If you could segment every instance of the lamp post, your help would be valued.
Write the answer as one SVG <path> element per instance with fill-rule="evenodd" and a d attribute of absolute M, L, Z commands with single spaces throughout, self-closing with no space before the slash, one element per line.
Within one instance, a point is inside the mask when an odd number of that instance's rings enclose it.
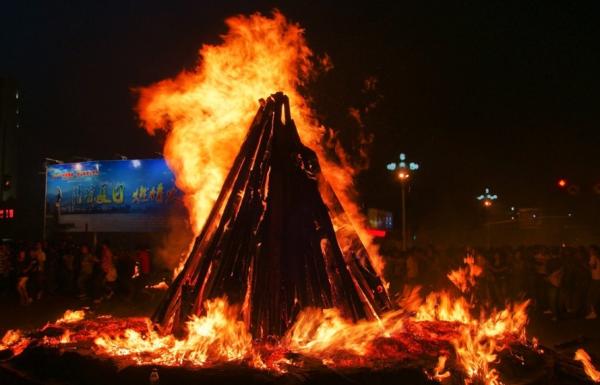
<path fill-rule="evenodd" d="M 43 200 L 44 198 L 43 214 L 42 241 L 45 241 L 47 236 L 47 229 L 46 225 L 47 215 L 47 203 L 46 199 L 47 193 L 48 171 L 48 163 L 57 164 L 61 164 L 64 162 L 56 159 L 48 158 L 44 158 L 43 167 L 44 165 L 44 195 Z"/>
<path fill-rule="evenodd" d="M 387 169 L 390 171 L 395 172 L 401 184 L 401 213 L 402 235 L 402 250 L 406 252 L 407 246 L 406 221 L 406 187 L 411 175 L 411 171 L 415 171 L 419 169 L 419 164 L 413 162 L 407 163 L 405 154 L 400 152 L 398 163 L 394 162 L 387 164 Z"/>
<path fill-rule="evenodd" d="M 477 200 L 480 201 L 485 209 L 489 209 L 493 205 L 494 201 L 498 199 L 498 195 L 491 193 L 489 188 L 486 187 L 483 194 L 476 197 Z M 486 217 L 486 236 L 487 246 L 489 250 L 491 244 L 490 225 L 489 214 L 487 219 Z"/>

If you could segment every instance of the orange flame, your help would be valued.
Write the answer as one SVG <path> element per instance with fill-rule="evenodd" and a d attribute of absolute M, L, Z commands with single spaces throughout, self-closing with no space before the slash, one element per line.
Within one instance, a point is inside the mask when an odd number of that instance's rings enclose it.
<path fill-rule="evenodd" d="M 368 321 L 363 321 L 355 323 L 342 317 L 337 309 L 316 309 L 310 308 L 304 310 L 298 317 L 296 322 L 287 333 L 284 339 L 284 344 L 288 350 L 323 359 L 326 364 L 338 352 L 347 352 L 357 355 L 365 355 L 373 341 L 379 338 L 387 338 L 397 331 L 402 330 L 403 322 L 402 311 L 388 312 L 380 320 Z"/>
<path fill-rule="evenodd" d="M 483 271 L 482 267 L 475 264 L 475 259 L 470 255 L 464 258 L 465 267 L 461 267 L 456 270 L 452 270 L 447 276 L 452 283 L 462 292 L 464 293 L 468 291 L 475 286 L 477 277 L 480 276 Z"/>
<path fill-rule="evenodd" d="M 270 18 L 259 14 L 231 17 L 225 21 L 229 29 L 220 45 L 204 45 L 200 48 L 198 65 L 192 70 L 183 72 L 173 79 L 164 80 L 140 90 L 140 98 L 137 110 L 143 124 L 151 135 L 160 129 L 169 129 L 163 153 L 176 178 L 177 186 L 184 192 L 192 226 L 198 235 L 212 207 L 258 107 L 257 99 L 281 90 L 288 95 L 300 136 L 304 144 L 317 152 L 325 176 L 333 187 L 350 219 L 370 253 L 374 267 L 381 276 L 383 262 L 373 247 L 358 206 L 350 196 L 355 170 L 349 165 L 348 158 L 337 143 L 324 143 L 326 128 L 317 122 L 307 100 L 298 91 L 317 73 L 315 56 L 307 45 L 301 27 L 289 21 L 276 10 Z M 337 159 L 330 157 L 332 151 Z"/>
<path fill-rule="evenodd" d="M 95 344 L 99 347 L 101 352 L 116 356 L 126 356 L 138 363 L 159 363 L 167 365 L 175 365 L 188 364 L 201 366 L 208 362 L 237 361 L 255 357 L 252 344 L 252 338 L 244 323 L 238 320 L 239 311 L 237 307 L 228 305 L 225 299 L 216 299 L 205 303 L 206 315 L 202 317 L 193 316 L 187 324 L 188 334 L 184 340 L 178 340 L 172 335 L 163 336 L 156 332 L 149 321 L 147 330 L 143 333 L 133 329 L 126 329 L 123 336 L 114 336 L 103 334 L 95 339 Z"/>
<path fill-rule="evenodd" d="M 582 363 L 584 370 L 586 374 L 591 380 L 595 382 L 600 383 L 600 372 L 593 364 L 591 359 L 589 355 L 585 350 L 580 348 L 576 351 L 574 356 L 574 360 L 579 361 Z"/>
<path fill-rule="evenodd" d="M 445 366 L 448 358 L 448 356 L 444 355 L 442 355 L 438 357 L 438 361 L 434 369 L 432 374 L 426 373 L 430 379 L 435 380 L 439 382 L 441 382 L 447 378 L 451 377 L 451 373 L 447 370 L 445 370 Z"/>
<path fill-rule="evenodd" d="M 61 336 L 59 341 L 60 341 L 61 344 L 66 344 L 71 342 L 71 337 L 70 339 L 71 333 L 67 328 Z"/>
<path fill-rule="evenodd" d="M 528 320 L 526 312 L 528 301 L 521 303 L 507 308 L 499 312 L 493 312 L 489 318 L 478 320 L 472 319 L 460 326 L 460 337 L 452 340 L 458 361 L 463 367 L 467 375 L 471 379 L 477 378 L 481 380 L 487 385 L 500 385 L 499 374 L 491 365 L 497 358 L 497 352 L 506 349 L 508 337 L 515 336 L 525 342 L 525 327 Z"/>
<path fill-rule="evenodd" d="M 8 330 L 0 341 L 0 351 L 11 349 L 14 355 L 20 355 L 29 344 L 31 340 L 23 335 L 20 330 Z"/>
<path fill-rule="evenodd" d="M 152 285 L 146 285 L 145 288 L 149 289 L 162 290 L 166 290 L 170 287 L 169 286 L 165 281 L 160 281 L 159 283 Z"/>
<path fill-rule="evenodd" d="M 62 317 L 55 321 L 56 324 L 67 323 L 72 323 L 80 321 L 84 319 L 85 317 L 85 311 L 83 310 L 66 310 Z"/>

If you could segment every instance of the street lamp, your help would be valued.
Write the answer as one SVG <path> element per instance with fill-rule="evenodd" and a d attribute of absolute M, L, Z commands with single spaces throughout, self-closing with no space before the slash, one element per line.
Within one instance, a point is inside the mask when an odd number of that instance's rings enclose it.
<path fill-rule="evenodd" d="M 406 185 L 411 176 L 411 172 L 419 169 L 419 164 L 414 162 L 407 162 L 405 153 L 400 153 L 398 163 L 394 162 L 387 164 L 386 168 L 390 171 L 395 172 L 401 184 L 401 188 L 402 224 L 402 248 L 405 252 L 407 248 L 406 219 L 406 207 L 405 203 Z"/>
<path fill-rule="evenodd" d="M 44 198 L 43 215 L 42 240 L 45 241 L 47 234 L 46 224 L 47 216 L 47 203 L 46 198 L 47 194 L 48 172 L 48 164 L 61 164 L 64 162 L 56 159 L 48 158 L 44 158 L 43 166 L 44 168 L 44 195 L 43 200 Z"/>
<path fill-rule="evenodd" d="M 486 187 L 483 194 L 476 197 L 477 200 L 481 202 L 485 209 L 489 209 L 493 205 L 494 201 L 498 199 L 498 195 L 491 193 L 489 188 Z M 489 250 L 491 243 L 490 227 L 491 223 L 488 217 L 486 224 L 486 230 L 487 246 Z"/>
<path fill-rule="evenodd" d="M 562 178 L 557 181 L 557 184 L 559 188 L 564 188 L 566 187 L 568 183 L 566 179 Z"/>
<path fill-rule="evenodd" d="M 498 199 L 498 195 L 494 194 L 491 194 L 490 190 L 489 188 L 485 188 L 484 193 L 476 197 L 477 200 L 481 201 L 484 207 L 488 208 L 492 206 L 494 201 Z"/>

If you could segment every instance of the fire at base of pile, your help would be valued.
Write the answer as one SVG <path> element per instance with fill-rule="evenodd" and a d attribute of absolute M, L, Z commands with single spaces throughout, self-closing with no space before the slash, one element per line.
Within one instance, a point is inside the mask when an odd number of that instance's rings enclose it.
<path fill-rule="evenodd" d="M 440 382 L 446 384 L 554 383 L 558 384 L 583 383 L 590 381 L 579 364 L 565 360 L 528 342 L 525 337 L 526 302 L 476 319 L 472 315 L 466 301 L 461 297 L 453 298 L 447 293 L 432 293 L 423 302 L 414 290 L 404 301 L 405 310 L 386 313 L 379 321 L 353 323 L 339 316 L 335 309 L 306 309 L 284 337 L 254 341 L 244 323 L 239 320 L 239 308 L 228 304 L 224 298 L 205 303 L 206 315 L 189 320 L 187 337 L 181 339 L 157 333 L 147 318 L 120 319 L 107 316 L 94 316 L 81 312 L 69 312 L 59 320 L 33 332 L 10 331 L 0 341 L 0 357 L 3 361 L 0 379 L 18 378 L 21 383 L 36 383 L 50 381 L 93 384 L 146 383 L 153 368 L 158 368 L 161 384 L 210 380 L 210 383 L 353 383 L 427 384 Z"/>

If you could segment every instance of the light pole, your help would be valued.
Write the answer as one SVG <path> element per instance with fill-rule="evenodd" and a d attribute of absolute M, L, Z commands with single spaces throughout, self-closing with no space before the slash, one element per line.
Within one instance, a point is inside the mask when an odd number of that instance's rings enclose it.
<path fill-rule="evenodd" d="M 477 200 L 480 201 L 485 209 L 490 209 L 494 202 L 494 201 L 498 199 L 498 195 L 491 193 L 489 188 L 486 187 L 483 194 L 476 197 Z M 488 250 L 491 245 L 490 224 L 491 226 L 489 215 L 486 215 L 486 238 Z"/>
<path fill-rule="evenodd" d="M 42 241 L 45 241 L 47 236 L 46 226 L 47 214 L 47 191 L 48 163 L 58 164 L 62 164 L 64 162 L 56 159 L 48 158 L 44 158 L 44 191 L 43 204 L 44 202 L 43 211 L 43 220 L 42 237 Z"/>
<path fill-rule="evenodd" d="M 401 213 L 402 235 L 402 250 L 406 252 L 407 246 L 406 221 L 406 187 L 411 175 L 411 171 L 415 171 L 419 169 L 419 164 L 414 162 L 406 163 L 406 156 L 404 153 L 400 153 L 398 163 L 394 162 L 387 164 L 387 169 L 390 171 L 395 172 L 401 184 Z"/>

